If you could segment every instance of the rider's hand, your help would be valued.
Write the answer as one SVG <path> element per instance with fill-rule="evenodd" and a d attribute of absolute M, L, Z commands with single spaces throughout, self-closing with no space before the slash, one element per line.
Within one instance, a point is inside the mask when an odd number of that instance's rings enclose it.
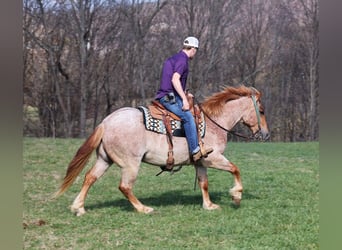
<path fill-rule="evenodd" d="M 185 111 L 190 109 L 189 103 L 187 99 L 186 99 L 184 100 L 183 101 L 183 105 L 182 110 L 184 110 Z"/>
<path fill-rule="evenodd" d="M 187 91 L 187 95 L 191 98 L 193 98 L 194 97 L 192 93 L 188 92 Z"/>

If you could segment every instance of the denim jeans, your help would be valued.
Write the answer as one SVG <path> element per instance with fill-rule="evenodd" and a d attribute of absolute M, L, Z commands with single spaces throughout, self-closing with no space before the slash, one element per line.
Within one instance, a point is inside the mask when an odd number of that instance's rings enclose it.
<path fill-rule="evenodd" d="M 189 110 L 186 111 L 182 110 L 183 103 L 181 98 L 177 95 L 175 97 L 175 103 L 171 103 L 167 100 L 167 96 L 165 96 L 159 99 L 160 103 L 169 111 L 177 115 L 177 116 L 181 118 L 185 133 L 186 138 L 188 143 L 189 151 L 193 154 L 197 152 L 200 149 L 197 134 L 197 130 L 194 118 L 192 114 Z"/>

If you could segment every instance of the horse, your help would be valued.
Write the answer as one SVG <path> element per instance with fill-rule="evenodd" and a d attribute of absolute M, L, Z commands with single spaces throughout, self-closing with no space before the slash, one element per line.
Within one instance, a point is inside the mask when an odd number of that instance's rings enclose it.
<path fill-rule="evenodd" d="M 121 179 L 119 185 L 119 189 L 132 205 L 137 212 L 148 214 L 154 212 L 153 208 L 145 205 L 135 196 L 132 190 L 138 175 L 141 162 L 161 167 L 165 165 L 169 149 L 165 135 L 146 130 L 144 124 L 142 112 L 137 108 L 131 107 L 123 107 L 106 116 L 80 147 L 68 166 L 64 179 L 55 195 L 57 197 L 64 193 L 73 183 L 76 178 L 84 168 L 94 150 L 97 157 L 94 165 L 85 175 L 82 187 L 71 206 L 71 211 L 79 217 L 87 212 L 84 207 L 86 197 L 90 188 L 105 172 L 113 163 L 121 167 Z M 219 205 L 211 201 L 208 190 L 208 183 L 207 168 L 212 168 L 229 172 L 234 176 L 234 185 L 229 191 L 234 204 L 240 205 L 243 189 L 239 168 L 223 155 L 227 142 L 227 134 L 237 123 L 242 122 L 252 132 L 251 137 L 267 140 L 270 135 L 263 107 L 261 103 L 261 94 L 257 89 L 241 85 L 237 87 L 229 86 L 207 98 L 199 105 L 205 116 L 205 135 L 203 139 L 204 144 L 215 149 L 212 153 L 196 162 L 192 161 L 185 137 L 173 137 L 174 153 L 174 166 L 189 165 L 194 165 L 198 185 L 201 190 L 203 203 L 202 207 L 206 210 L 220 209 Z"/>

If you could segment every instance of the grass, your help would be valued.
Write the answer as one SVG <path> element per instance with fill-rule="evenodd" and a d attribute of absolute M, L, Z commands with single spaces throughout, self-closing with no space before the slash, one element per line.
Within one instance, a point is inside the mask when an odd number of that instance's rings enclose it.
<path fill-rule="evenodd" d="M 172 175 L 166 174 L 156 177 L 160 169 L 143 163 L 134 191 L 137 196 L 142 202 L 156 210 L 155 214 L 147 215 L 136 213 L 118 189 L 120 169 L 113 165 L 106 173 L 90 190 L 85 206 L 87 214 L 81 217 L 75 217 L 68 209 L 80 189 L 85 172 L 90 168 L 90 163 L 66 193 L 55 201 L 49 198 L 56 191 L 65 173 L 67 165 L 83 141 L 78 139 L 46 139 L 24 138 L 23 175 L 24 188 L 23 199 L 23 249 L 30 249 L 318 249 L 319 215 L 318 203 L 319 183 L 319 142 L 295 143 L 229 143 L 225 155 L 240 168 L 244 189 L 241 206 L 237 208 L 231 202 L 228 192 L 233 185 L 233 177 L 228 173 L 209 169 L 209 190 L 212 201 L 220 205 L 222 209 L 214 211 L 203 210 L 201 206 L 202 200 L 199 188 L 194 191 L 194 169 L 190 166 L 184 166 L 181 171 Z"/>

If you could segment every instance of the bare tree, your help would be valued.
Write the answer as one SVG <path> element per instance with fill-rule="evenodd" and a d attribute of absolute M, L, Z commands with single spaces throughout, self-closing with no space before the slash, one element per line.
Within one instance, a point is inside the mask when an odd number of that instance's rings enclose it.
<path fill-rule="evenodd" d="M 72 20 L 70 20 L 73 29 L 72 31 L 75 35 L 74 39 L 78 48 L 79 82 L 79 126 L 79 136 L 83 138 L 86 134 L 85 132 L 86 130 L 87 109 L 88 99 L 88 94 L 91 90 L 92 85 L 91 84 L 90 72 L 88 68 L 89 61 L 90 37 L 92 34 L 92 27 L 94 16 L 96 12 L 102 4 L 100 0 L 70 0 L 70 2 L 72 13 Z"/>
<path fill-rule="evenodd" d="M 55 137 L 57 132 L 56 123 L 58 123 L 58 114 L 61 110 L 64 118 L 64 130 L 66 134 L 70 134 L 70 124 L 68 107 L 63 98 L 64 93 L 61 84 L 62 84 L 59 73 L 59 66 L 63 49 L 65 45 L 65 39 L 66 35 L 64 29 L 63 30 L 64 24 L 60 20 L 50 13 L 53 11 L 58 11 L 58 3 L 43 2 L 42 0 L 30 1 L 29 0 L 24 2 L 27 7 L 25 8 L 24 31 L 24 36 L 27 40 L 26 46 L 29 43 L 33 54 L 34 58 L 42 62 L 46 63 L 46 67 L 41 67 L 39 74 L 46 76 L 48 86 L 38 86 L 38 89 L 45 89 L 40 101 L 40 116 L 42 120 L 47 120 L 46 124 L 50 126 L 45 127 L 45 131 L 44 135 Z M 34 11 L 29 11 L 30 6 Z"/>
<path fill-rule="evenodd" d="M 146 98 L 145 88 L 147 84 L 145 74 L 146 72 L 145 65 L 150 62 L 148 53 L 147 37 L 153 24 L 153 22 L 159 12 L 166 6 L 167 2 L 165 1 L 156 1 L 152 3 L 147 3 L 143 1 L 136 0 L 132 1 L 122 1 L 120 10 L 124 17 L 127 24 L 127 29 L 125 29 L 125 40 L 128 47 L 127 51 L 130 53 L 127 58 L 130 62 L 130 77 L 129 82 L 132 84 L 134 91 L 140 92 L 140 96 L 144 102 Z"/>
<path fill-rule="evenodd" d="M 317 140 L 318 133 L 318 0 L 266 0 L 262 1 L 230 0 L 149 1 L 107 0 L 24 0 L 24 17 L 23 21 L 24 39 L 24 92 L 25 114 L 25 132 L 41 136 L 84 136 L 103 118 L 115 109 L 128 105 L 147 104 L 154 96 L 159 84 L 162 64 L 166 57 L 179 50 L 184 37 L 191 35 L 198 37 L 200 41 L 200 48 L 195 59 L 190 63 L 189 86 L 199 100 L 217 90 L 223 85 L 236 85 L 242 83 L 256 87 L 263 92 L 263 99 L 274 140 L 292 141 L 301 140 Z"/>
<path fill-rule="evenodd" d="M 233 31 L 233 26 L 243 2 L 242 0 L 220 0 L 206 1 L 202 0 L 198 1 L 176 1 L 177 14 L 180 19 L 180 25 L 185 27 L 178 35 L 177 40 L 186 36 L 191 35 L 198 37 L 200 41 L 200 50 L 195 59 L 190 66 L 190 70 L 189 81 L 193 89 L 197 91 L 196 95 L 204 97 L 213 91 L 217 91 L 222 84 L 227 84 L 228 80 L 227 74 L 222 73 L 227 72 L 228 68 L 226 64 L 227 60 L 227 54 L 225 52 L 230 50 L 232 41 L 230 38 Z"/>
<path fill-rule="evenodd" d="M 301 48 L 306 51 L 305 76 L 308 79 L 302 79 L 307 81 L 309 86 L 309 99 L 308 122 L 308 132 L 307 136 L 310 140 L 314 140 L 318 139 L 318 123 L 319 119 L 318 106 L 319 105 L 318 100 L 318 68 L 319 58 L 318 60 L 319 52 L 319 39 L 318 35 L 319 27 L 318 12 L 319 12 L 317 0 L 299 0 L 302 10 L 303 16 L 299 19 L 303 26 L 303 31 L 301 34 L 303 35 L 302 44 Z"/>
<path fill-rule="evenodd" d="M 275 7 L 274 11 L 271 16 L 271 23 L 270 34 L 272 34 L 270 46 L 273 52 L 270 60 L 271 66 L 267 73 L 270 80 L 268 85 L 272 94 L 267 98 L 270 104 L 270 120 L 274 130 L 275 140 L 292 141 L 308 139 L 313 140 L 318 138 L 318 118 L 310 108 L 310 103 L 312 99 L 311 91 L 309 86 L 315 86 L 314 97 L 317 97 L 317 91 L 318 85 L 317 78 L 312 85 L 308 83 L 310 69 L 315 68 L 316 74 L 318 69 L 317 60 L 315 65 L 310 63 L 310 50 L 308 44 L 315 46 L 318 57 L 318 47 L 316 46 L 318 42 L 317 35 L 315 37 L 313 30 L 308 31 L 308 27 L 305 23 L 308 21 L 303 14 L 303 9 L 301 3 L 297 0 L 291 1 L 279 1 L 274 3 Z M 308 131 L 312 131 L 311 128 L 316 131 L 312 135 L 308 136 Z M 314 102 L 317 109 L 317 98 Z M 312 12 L 313 16 L 318 16 Z M 305 6 L 309 6 L 306 2 Z M 311 122 L 309 117 L 312 117 Z"/>

